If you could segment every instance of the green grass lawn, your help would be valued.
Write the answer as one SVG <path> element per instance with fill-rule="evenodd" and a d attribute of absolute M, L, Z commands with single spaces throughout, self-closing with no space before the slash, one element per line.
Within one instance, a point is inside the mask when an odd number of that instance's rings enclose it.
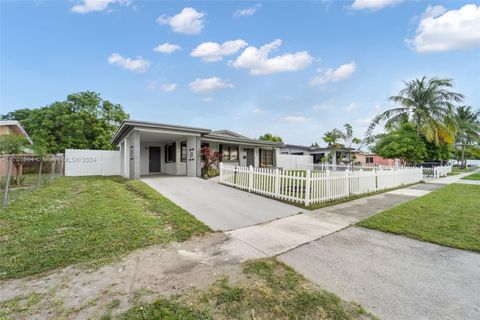
<path fill-rule="evenodd" d="M 118 177 L 61 177 L 36 192 L 30 192 L 10 203 L 8 207 L 0 210 L 0 279 L 22 277 L 78 263 L 86 263 L 90 266 L 100 265 L 132 250 L 154 244 L 186 240 L 193 235 L 207 233 L 209 229 L 187 212 L 140 181 L 131 181 Z"/>
<path fill-rule="evenodd" d="M 220 279 L 206 291 L 194 291 L 189 294 L 168 298 L 162 298 L 152 303 L 135 306 L 117 318 L 121 319 L 180 319 L 184 320 L 241 319 L 262 319 L 266 320 L 289 319 L 323 319 L 328 320 L 375 319 L 359 305 L 343 301 L 335 295 L 316 287 L 290 268 L 274 259 L 248 261 L 242 270 L 247 278 L 233 284 L 226 278 Z M 103 319 L 108 319 L 112 317 L 106 314 Z"/>
<path fill-rule="evenodd" d="M 421 197 L 402 204 L 371 217 L 358 223 L 360 226 L 406 236 L 447 246 L 473 251 L 480 252 L 480 186 L 459 184 L 451 184 Z"/>
<path fill-rule="evenodd" d="M 462 179 L 469 180 L 480 180 L 480 173 L 475 173 L 470 175 L 469 175 L 462 178 Z"/>

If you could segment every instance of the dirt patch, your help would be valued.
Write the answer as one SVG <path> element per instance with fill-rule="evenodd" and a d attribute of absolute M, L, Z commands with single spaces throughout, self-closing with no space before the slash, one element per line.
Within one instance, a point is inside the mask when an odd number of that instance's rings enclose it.
<path fill-rule="evenodd" d="M 217 233 L 204 237 L 196 237 L 186 242 L 155 246 L 133 252 L 118 262 L 91 271 L 79 266 L 69 267 L 46 275 L 0 282 L 0 309 L 9 309 L 8 313 L 0 314 L 0 317 L 20 319 L 38 319 L 53 318 L 78 319 L 99 318 L 107 311 L 115 315 L 129 308 L 136 303 L 153 300 L 160 296 L 168 296 L 185 292 L 193 288 L 206 289 L 221 277 L 226 275 L 233 281 L 240 280 L 244 276 L 241 270 L 241 263 L 247 259 L 263 257 L 259 252 L 221 233 Z"/>

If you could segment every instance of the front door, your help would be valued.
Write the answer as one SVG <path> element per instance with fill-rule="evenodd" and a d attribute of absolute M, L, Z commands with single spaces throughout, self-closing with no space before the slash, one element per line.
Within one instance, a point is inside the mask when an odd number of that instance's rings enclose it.
<path fill-rule="evenodd" d="M 254 166 L 254 150 L 252 149 L 245 149 L 246 151 L 246 160 L 247 166 Z"/>
<path fill-rule="evenodd" d="M 161 155 L 161 148 L 159 147 L 154 147 L 150 146 L 149 149 L 149 172 L 160 172 Z"/>

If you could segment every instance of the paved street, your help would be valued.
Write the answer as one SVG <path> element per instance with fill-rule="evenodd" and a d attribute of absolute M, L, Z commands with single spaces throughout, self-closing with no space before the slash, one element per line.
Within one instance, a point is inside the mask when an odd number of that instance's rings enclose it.
<path fill-rule="evenodd" d="M 357 227 L 350 227 L 290 251 L 280 256 L 281 260 L 323 288 L 334 293 L 347 300 L 356 301 L 382 319 L 396 320 L 431 319 L 441 320 L 462 319 L 480 319 L 480 254 L 454 249 L 395 235 Z"/>

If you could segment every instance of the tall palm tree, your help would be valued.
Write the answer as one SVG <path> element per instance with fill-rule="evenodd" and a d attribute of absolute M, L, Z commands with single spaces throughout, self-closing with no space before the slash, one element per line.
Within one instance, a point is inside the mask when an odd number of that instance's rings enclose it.
<path fill-rule="evenodd" d="M 467 147 L 472 146 L 480 142 L 480 111 L 475 111 L 469 106 L 461 106 L 457 108 L 456 113 L 457 130 L 456 139 L 456 146 L 460 149 L 461 153 L 461 166 L 464 167 L 466 166 L 465 153 Z"/>
<path fill-rule="evenodd" d="M 463 95 L 449 90 L 452 86 L 452 79 L 447 79 L 433 78 L 429 79 L 424 76 L 423 78 L 405 82 L 405 88 L 400 91 L 398 95 L 389 97 L 389 100 L 396 104 L 397 106 L 380 114 L 374 118 L 367 132 L 371 132 L 381 121 L 386 121 L 385 128 L 391 129 L 406 121 L 412 122 L 417 130 L 417 136 L 423 134 L 428 141 L 437 143 L 441 141 L 449 143 L 453 143 L 455 139 L 456 125 L 454 113 L 454 102 L 461 102 L 463 99 Z"/>

